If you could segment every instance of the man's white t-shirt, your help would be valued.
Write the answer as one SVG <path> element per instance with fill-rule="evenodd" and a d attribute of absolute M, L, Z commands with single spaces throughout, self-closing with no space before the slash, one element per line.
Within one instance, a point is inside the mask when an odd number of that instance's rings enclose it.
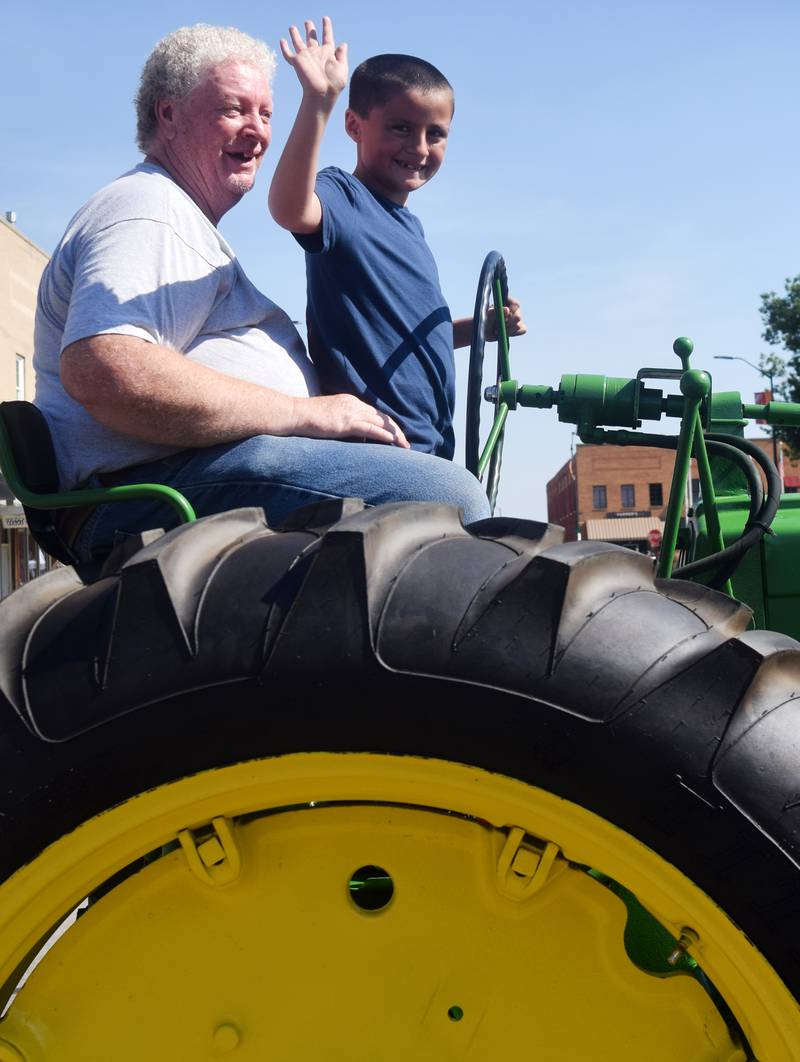
<path fill-rule="evenodd" d="M 226 241 L 193 201 L 159 166 L 142 163 L 95 194 L 71 221 L 43 274 L 39 290 L 35 328 L 36 405 L 44 412 L 53 436 L 62 489 L 71 489 L 93 474 L 157 459 L 178 449 L 142 441 L 103 426 L 66 393 L 59 378 L 60 352 L 78 340 L 99 334 L 123 334 L 166 346 L 220 372 L 298 397 L 319 393 L 316 376 L 301 339 L 288 315 L 252 285 Z"/>

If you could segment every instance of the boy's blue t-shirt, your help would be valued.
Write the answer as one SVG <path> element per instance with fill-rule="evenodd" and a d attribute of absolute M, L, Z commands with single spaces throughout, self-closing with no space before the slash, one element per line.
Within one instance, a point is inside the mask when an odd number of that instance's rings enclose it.
<path fill-rule="evenodd" d="M 454 451 L 455 366 L 451 315 L 440 288 L 437 268 L 419 220 L 406 208 L 371 192 L 360 180 L 338 168 L 330 166 L 319 173 L 315 186 L 323 211 L 321 232 L 310 236 L 294 235 L 306 252 L 309 351 L 325 393 L 352 393 L 392 416 L 403 429 L 413 448 L 451 459 Z"/>

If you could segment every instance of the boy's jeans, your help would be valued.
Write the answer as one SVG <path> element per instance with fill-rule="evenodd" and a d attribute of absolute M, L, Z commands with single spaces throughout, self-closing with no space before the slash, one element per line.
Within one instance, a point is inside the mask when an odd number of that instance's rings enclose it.
<path fill-rule="evenodd" d="M 166 458 L 119 471 L 112 476 L 115 485 L 147 482 L 168 484 L 187 496 L 199 517 L 240 507 L 260 506 L 265 510 L 268 522 L 276 527 L 291 511 L 319 500 L 347 497 L 361 498 L 370 506 L 391 501 L 437 501 L 463 507 L 465 524 L 490 516 L 487 499 L 478 481 L 465 469 L 443 459 L 386 445 L 293 437 L 257 436 L 235 443 L 182 451 Z M 85 523 L 72 547 L 84 562 L 107 553 L 117 531 L 131 534 L 152 528 L 177 526 L 177 516 L 171 506 L 145 500 L 99 506 Z M 93 477 L 87 485 L 97 486 L 100 482 Z"/>

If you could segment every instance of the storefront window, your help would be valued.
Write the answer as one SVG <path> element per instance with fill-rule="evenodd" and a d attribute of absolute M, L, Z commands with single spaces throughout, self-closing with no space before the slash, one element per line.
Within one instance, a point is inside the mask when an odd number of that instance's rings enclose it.
<path fill-rule="evenodd" d="M 27 529 L 18 529 L 11 534 L 13 579 L 15 588 L 25 584 L 50 569 L 53 565 L 53 561 L 44 554 Z"/>

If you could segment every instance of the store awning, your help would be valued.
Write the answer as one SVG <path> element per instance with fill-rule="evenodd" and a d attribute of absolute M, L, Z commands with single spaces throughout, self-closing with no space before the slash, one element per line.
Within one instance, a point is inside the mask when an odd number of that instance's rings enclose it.
<path fill-rule="evenodd" d="M 657 530 L 663 532 L 664 521 L 656 517 L 633 517 L 629 518 L 616 518 L 588 520 L 586 524 L 586 539 L 592 540 L 613 542 L 624 541 L 645 541 L 650 530 Z"/>

